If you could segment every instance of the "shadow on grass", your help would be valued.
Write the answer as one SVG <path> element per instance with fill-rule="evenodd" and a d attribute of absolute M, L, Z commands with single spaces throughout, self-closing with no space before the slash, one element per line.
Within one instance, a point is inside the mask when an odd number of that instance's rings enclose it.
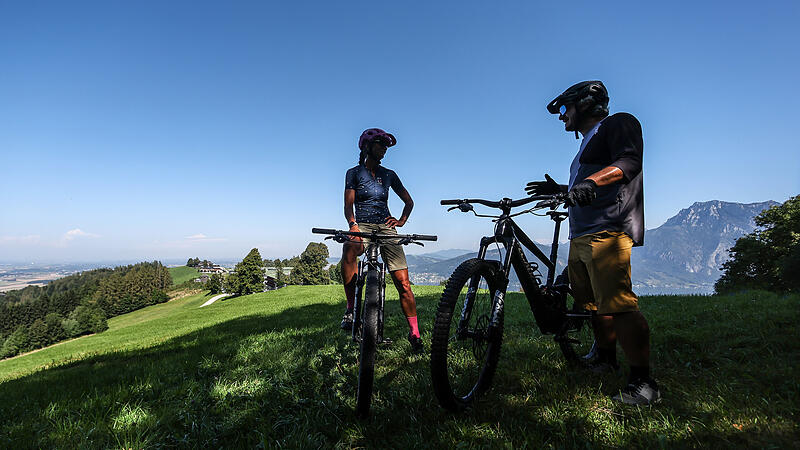
<path fill-rule="evenodd" d="M 684 385 L 685 394 L 668 393 L 672 398 L 664 409 L 618 411 L 604 402 L 609 381 L 595 381 L 591 375 L 566 371 L 553 356 L 533 353 L 529 342 L 506 341 L 495 386 L 473 409 L 461 414 L 450 414 L 439 408 L 430 386 L 428 355 L 411 356 L 407 342 L 396 337 L 406 335 L 405 323 L 394 301 L 387 305 L 386 332 L 396 343 L 378 354 L 373 415 L 368 421 L 356 421 L 353 412 L 357 374 L 357 348 L 338 327 L 340 305 L 316 304 L 288 309 L 279 314 L 242 317 L 199 330 L 151 348 L 101 355 L 0 384 L 0 447 L 152 447 L 156 446 L 229 447 L 283 446 L 296 447 L 344 446 L 405 447 L 419 446 L 442 447 L 499 447 L 505 445 L 607 446 L 614 445 L 689 447 L 707 443 L 750 443 L 734 427 L 728 432 L 709 430 L 685 431 L 686 426 L 702 427 L 702 404 L 689 401 L 692 397 L 722 393 L 727 379 L 709 380 L 697 389 Z M 418 298 L 420 316 L 432 318 L 437 298 Z M 773 437 L 762 431 L 760 442 L 793 442 L 779 429 Z M 509 326 L 512 337 L 519 324 Z"/>

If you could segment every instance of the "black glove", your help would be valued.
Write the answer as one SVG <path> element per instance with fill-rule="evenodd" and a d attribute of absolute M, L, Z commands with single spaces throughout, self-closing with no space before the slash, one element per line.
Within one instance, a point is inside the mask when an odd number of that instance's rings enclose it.
<path fill-rule="evenodd" d="M 595 182 L 589 179 L 584 179 L 574 185 L 567 195 L 565 202 L 566 205 L 570 207 L 577 206 L 588 206 L 596 197 L 596 190 L 597 186 Z"/>
<path fill-rule="evenodd" d="M 567 185 L 560 185 L 553 180 L 548 174 L 545 174 L 546 181 L 534 181 L 527 184 L 525 188 L 527 194 L 531 196 L 540 195 L 551 195 L 561 193 L 567 193 Z"/>

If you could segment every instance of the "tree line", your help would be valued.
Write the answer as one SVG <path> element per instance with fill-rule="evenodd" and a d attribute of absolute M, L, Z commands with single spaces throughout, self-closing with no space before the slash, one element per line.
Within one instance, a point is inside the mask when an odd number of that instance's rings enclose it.
<path fill-rule="evenodd" d="M 720 294 L 752 289 L 759 289 L 777 292 L 800 292 L 800 237 L 800 195 L 791 198 L 782 204 L 766 209 L 754 218 L 757 227 L 756 231 L 739 238 L 730 250 L 731 258 L 722 265 L 723 274 L 715 284 L 715 291 Z"/>
<path fill-rule="evenodd" d="M 311 242 L 300 255 L 285 259 L 262 259 L 257 248 L 253 248 L 241 262 L 237 263 L 233 271 L 224 278 L 217 274 L 212 274 L 206 284 L 212 295 L 224 291 L 232 294 L 243 295 L 265 291 L 265 269 L 271 267 L 276 270 L 275 283 L 278 288 L 288 285 L 322 285 L 334 282 L 341 283 L 341 274 L 340 267 L 334 266 L 326 270 L 329 253 L 326 244 Z M 293 268 L 288 275 L 283 272 L 288 267 Z"/>
<path fill-rule="evenodd" d="M 196 258 L 189 258 L 187 261 L 186 266 L 191 267 L 197 267 L 210 268 L 214 266 L 213 262 L 206 260 L 202 260 L 202 262 L 199 258 L 195 257 Z"/>
<path fill-rule="evenodd" d="M 101 332 L 108 328 L 106 319 L 154 304 L 165 302 L 168 298 L 166 291 L 173 282 L 169 270 L 159 262 L 145 262 L 132 265 L 92 270 L 55 280 L 43 287 L 29 286 L 21 290 L 11 291 L 0 299 L 0 359 L 46 346 L 64 339 L 75 337 L 85 334 Z"/>

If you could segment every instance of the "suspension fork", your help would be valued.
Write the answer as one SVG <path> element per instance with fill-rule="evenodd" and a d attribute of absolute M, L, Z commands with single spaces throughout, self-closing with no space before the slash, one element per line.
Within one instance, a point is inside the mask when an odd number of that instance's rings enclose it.
<path fill-rule="evenodd" d="M 361 337 L 360 333 L 362 320 L 361 317 L 363 306 L 363 289 L 366 277 L 366 266 L 362 260 L 358 259 L 357 264 L 356 285 L 353 315 L 352 340 L 355 342 L 359 342 Z"/>
<path fill-rule="evenodd" d="M 488 335 L 491 340 L 499 324 L 504 306 L 505 296 L 509 281 L 509 276 L 511 268 L 513 249 L 518 243 L 516 239 L 513 235 L 508 235 L 505 231 L 505 225 L 503 228 L 496 231 L 496 240 L 501 240 L 506 250 L 506 254 L 502 266 L 502 272 L 503 276 L 493 298 L 491 316 L 488 328 Z"/>
<path fill-rule="evenodd" d="M 463 306 L 460 315 L 460 319 L 457 326 L 456 332 L 457 336 L 461 337 L 468 331 L 468 327 L 471 317 L 472 309 L 479 285 L 480 277 L 478 276 L 473 276 L 470 281 Z M 489 245 L 496 240 L 494 237 L 482 237 L 477 255 L 477 259 L 484 259 Z"/>
<path fill-rule="evenodd" d="M 478 259 L 484 259 L 489 245 L 496 242 L 501 242 L 506 249 L 506 253 L 502 267 L 503 276 L 499 283 L 492 299 L 491 314 L 488 328 L 488 332 L 490 336 L 497 327 L 501 313 L 504 307 L 505 294 L 508 284 L 508 276 L 510 272 L 511 264 L 511 253 L 509 250 L 516 244 L 516 240 L 511 236 L 506 236 L 502 229 L 494 235 L 482 238 L 478 253 Z M 460 336 L 467 331 L 476 294 L 480 277 L 475 275 L 470 281 L 470 283 L 465 301 L 461 313 L 461 318 L 458 325 L 457 334 Z"/>

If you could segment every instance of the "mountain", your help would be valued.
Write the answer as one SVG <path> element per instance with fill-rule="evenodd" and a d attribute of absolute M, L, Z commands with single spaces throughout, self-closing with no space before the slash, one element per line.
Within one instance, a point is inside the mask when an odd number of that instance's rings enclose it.
<path fill-rule="evenodd" d="M 645 232 L 645 246 L 634 248 L 632 255 L 632 278 L 635 292 L 642 294 L 705 294 L 713 292 L 713 283 L 721 276 L 720 266 L 729 259 L 728 250 L 739 237 L 755 230 L 754 217 L 763 210 L 779 203 L 773 201 L 745 204 L 719 201 L 695 202 L 658 227 Z M 412 281 L 416 284 L 437 284 L 448 277 L 460 263 L 475 256 L 475 252 L 466 252 L 458 256 L 443 260 L 421 255 L 408 260 Z M 559 271 L 565 266 L 569 245 L 563 243 L 559 248 L 557 266 Z M 519 283 L 513 274 L 510 283 L 510 289 L 519 289 Z M 547 256 L 550 252 L 550 246 L 538 245 Z M 546 271 L 543 265 L 540 271 L 546 276 Z M 532 255 L 528 255 L 529 261 L 535 261 Z M 492 253 L 496 259 L 497 250 Z"/>
<path fill-rule="evenodd" d="M 410 259 L 408 260 L 410 276 L 413 283 L 418 284 L 438 284 L 442 281 L 446 280 L 455 269 L 463 262 L 469 259 L 477 256 L 477 251 L 471 251 L 468 253 L 462 254 L 456 257 L 444 260 L 431 261 L 420 263 L 415 263 Z M 560 244 L 556 262 L 556 274 L 560 273 L 566 266 L 569 246 L 565 244 Z M 512 270 L 509 282 L 509 290 L 520 290 L 521 288 L 518 278 Z M 487 252 L 487 259 L 500 259 L 498 256 L 498 248 L 490 248 Z M 537 244 L 546 256 L 550 256 L 551 246 L 547 245 Z M 539 273 L 544 280 L 547 274 L 547 268 L 543 264 L 539 263 Z M 526 256 L 529 262 L 537 262 L 539 261 L 532 253 L 525 249 Z M 502 255 L 505 256 L 504 250 Z"/>
<path fill-rule="evenodd" d="M 729 259 L 728 249 L 732 247 L 738 238 L 755 230 L 754 217 L 763 210 L 779 203 L 772 201 L 746 204 L 718 201 L 697 202 L 682 210 L 659 227 L 646 232 L 644 246 L 634 250 L 632 257 L 632 276 L 636 291 L 644 293 L 709 293 L 713 291 L 713 283 L 721 276 L 720 266 Z"/>
<path fill-rule="evenodd" d="M 435 260 L 445 260 L 457 257 L 471 252 L 471 250 L 463 249 L 447 249 L 445 250 L 441 250 L 434 252 L 427 253 L 415 255 L 406 255 L 409 256 L 414 256 L 423 257 Z"/>

